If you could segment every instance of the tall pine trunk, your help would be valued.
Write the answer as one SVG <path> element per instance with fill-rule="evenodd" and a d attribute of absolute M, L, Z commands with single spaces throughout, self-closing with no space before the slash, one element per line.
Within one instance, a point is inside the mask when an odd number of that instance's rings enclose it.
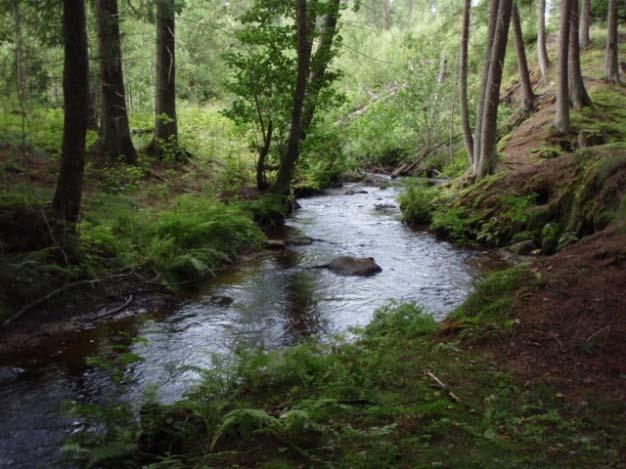
<path fill-rule="evenodd" d="M 480 136 L 482 132 L 484 108 L 485 106 L 488 82 L 495 31 L 500 0 L 491 0 L 488 22 L 487 39 L 487 45 L 486 52 L 481 79 L 481 92 L 478 104 L 478 108 L 476 118 L 476 125 L 474 137 L 473 163 L 472 172 L 476 175 L 478 170 L 479 156 L 481 152 L 481 146 L 482 142 Z"/>
<path fill-rule="evenodd" d="M 408 20 L 412 20 L 414 8 L 414 0 L 407 0 L 407 16 Z"/>
<path fill-rule="evenodd" d="M 123 74 L 119 18 L 117 0 L 96 0 L 97 19 L 100 61 L 100 79 L 102 90 L 102 115 L 99 146 L 101 151 L 107 153 L 112 157 L 124 156 L 126 163 L 135 163 L 137 159 L 137 154 L 131 139 Z"/>
<path fill-rule="evenodd" d="M 470 122 L 468 104 L 467 88 L 468 72 L 468 54 L 470 23 L 471 0 L 464 0 L 463 19 L 460 58 L 460 103 L 461 123 L 464 142 L 470 165 L 473 165 L 473 152 L 474 142 L 471 129 Z"/>
<path fill-rule="evenodd" d="M 608 11 L 608 34 L 605 53 L 605 80 L 611 83 L 620 83 L 618 56 L 618 36 L 617 13 L 617 0 L 609 0 Z"/>
<path fill-rule="evenodd" d="M 538 17 L 538 46 L 537 44 L 540 68 L 543 80 L 547 82 L 549 70 L 551 65 L 547 52 L 547 38 L 545 21 L 546 7 L 546 0 L 539 0 Z"/>
<path fill-rule="evenodd" d="M 590 26 L 591 4 L 591 0 L 583 0 L 581 16 L 580 23 L 579 40 L 579 44 L 580 48 L 586 48 L 590 45 L 591 41 L 590 34 Z"/>
<path fill-rule="evenodd" d="M 307 85 L 311 67 L 312 43 L 312 32 L 315 22 L 315 1 L 311 2 L 311 8 L 308 8 L 307 0 L 296 0 L 297 55 L 297 71 L 290 128 L 286 153 L 282 159 L 274 190 L 281 195 L 288 195 L 290 191 L 292 175 L 300 152 L 300 145 L 302 138 L 302 121 Z"/>
<path fill-rule="evenodd" d="M 487 81 L 481 133 L 475 137 L 481 139 L 480 153 L 474 155 L 478 160 L 476 175 L 478 179 L 483 178 L 494 171 L 497 157 L 496 147 L 497 127 L 497 117 L 500 98 L 500 91 L 502 79 L 503 67 L 506 50 L 512 10 L 512 0 L 500 0 L 498 7 L 491 57 L 489 63 L 489 71 Z"/>
<path fill-rule="evenodd" d="M 89 70 L 85 6 L 84 0 L 63 0 L 63 26 L 65 57 L 63 80 L 64 102 L 64 125 L 61 160 L 61 165 L 53 202 L 53 209 L 56 215 L 65 221 L 67 226 L 73 229 L 79 217 L 82 193 L 88 113 L 89 85 Z"/>
<path fill-rule="evenodd" d="M 571 4 L 572 0 L 561 0 L 560 13 L 559 56 L 559 61 L 557 83 L 556 115 L 555 124 L 560 131 L 565 133 L 570 131 L 569 95 L 569 89 L 568 58 L 571 20 Z"/>
<path fill-rule="evenodd" d="M 514 41 L 516 50 L 518 67 L 520 78 L 520 82 L 523 99 L 524 109 L 527 111 L 534 111 L 535 107 L 535 96 L 532 87 L 525 49 L 519 13 L 517 5 L 516 3 L 513 7 L 512 16 L 511 20 L 513 25 Z"/>
<path fill-rule="evenodd" d="M 176 153 L 178 140 L 178 132 L 176 108 L 176 63 L 175 22 L 175 0 L 157 0 L 156 28 L 157 34 L 156 65 L 155 132 L 152 144 L 152 152 L 158 156 L 162 156 L 168 150 Z"/>
<path fill-rule="evenodd" d="M 571 0 L 570 11 L 570 29 L 568 65 L 568 78 L 569 94 L 575 108 L 580 109 L 587 106 L 591 106 L 592 102 L 587 92 L 585 87 L 581 69 L 580 58 L 579 31 L 579 24 L 580 20 L 579 15 L 578 0 Z"/>

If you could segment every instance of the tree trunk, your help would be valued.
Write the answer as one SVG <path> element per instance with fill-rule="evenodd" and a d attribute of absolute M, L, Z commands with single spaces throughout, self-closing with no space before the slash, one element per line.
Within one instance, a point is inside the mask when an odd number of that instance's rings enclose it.
<path fill-rule="evenodd" d="M 532 87 L 525 49 L 519 13 L 517 5 L 516 3 L 513 7 L 511 20 L 513 25 L 514 41 L 516 50 L 521 89 L 523 98 L 524 110 L 531 112 L 535 110 L 535 96 Z"/>
<path fill-rule="evenodd" d="M 617 13 L 617 0 L 609 0 L 608 13 L 608 34 L 606 46 L 605 71 L 605 79 L 607 82 L 619 84 L 620 82 L 618 56 L 618 36 Z"/>
<path fill-rule="evenodd" d="M 331 0 L 328 12 L 325 17 L 319 45 L 311 61 L 311 72 L 307 98 L 304 109 L 302 121 L 302 131 L 304 139 L 312 123 L 318 100 L 319 94 L 325 83 L 326 75 L 326 71 L 332 57 L 332 49 L 333 43 L 336 33 L 337 22 L 338 22 L 341 0 Z"/>
<path fill-rule="evenodd" d="M 383 0 L 383 30 L 389 30 L 390 26 L 391 5 L 390 0 Z"/>
<path fill-rule="evenodd" d="M 103 151 L 113 157 L 123 156 L 126 162 L 131 164 L 136 162 L 137 155 L 131 140 L 122 65 L 119 19 L 117 0 L 96 0 L 97 19 L 100 61 L 100 79 L 102 90 L 102 117 L 99 147 Z"/>
<path fill-rule="evenodd" d="M 165 151 L 176 152 L 178 140 L 178 134 L 176 108 L 176 84 L 175 35 L 175 0 L 158 0 L 157 5 L 156 25 L 157 35 L 157 49 L 156 67 L 155 132 L 152 144 L 152 150 L 155 155 L 162 157 Z"/>
<path fill-rule="evenodd" d="M 570 30 L 568 64 L 568 78 L 569 94 L 575 108 L 580 109 L 587 106 L 591 106 L 592 102 L 586 90 L 581 70 L 580 57 L 579 32 L 579 19 L 578 0 L 571 0 L 570 13 Z"/>
<path fill-rule="evenodd" d="M 99 130 L 98 117 L 98 110 L 96 96 L 95 92 L 92 90 L 90 82 L 88 82 L 88 130 Z"/>
<path fill-rule="evenodd" d="M 547 42 L 545 21 L 546 5 L 546 0 L 539 0 L 538 19 L 539 22 L 538 27 L 538 43 L 537 47 L 538 51 L 539 61 L 542 77 L 544 81 L 548 81 L 548 75 L 551 64 L 547 52 Z"/>
<path fill-rule="evenodd" d="M 586 48 L 590 45 L 591 41 L 590 36 L 590 26 L 591 4 L 591 0 L 583 0 L 583 3 L 581 15 L 579 37 L 579 44 L 580 48 Z"/>
<path fill-rule="evenodd" d="M 476 175 L 478 168 L 479 156 L 481 152 L 481 146 L 482 142 L 480 136 L 482 132 L 484 108 L 485 106 L 487 89 L 494 36 L 500 0 L 491 0 L 488 20 L 487 45 L 485 58 L 481 80 L 481 92 L 478 104 L 478 109 L 476 117 L 476 125 L 474 137 L 473 164 L 472 172 Z"/>
<path fill-rule="evenodd" d="M 267 130 L 264 134 L 264 140 L 263 145 L 260 149 L 256 169 L 257 189 L 262 192 L 268 189 L 269 185 L 265 174 L 266 168 L 266 162 L 271 146 L 273 135 L 273 122 L 270 118 Z"/>
<path fill-rule="evenodd" d="M 409 21 L 412 20 L 414 8 L 414 0 L 407 0 L 407 17 Z"/>
<path fill-rule="evenodd" d="M 571 0 L 561 0 L 560 13 L 559 58 L 557 85 L 556 114 L 555 125 L 562 132 L 569 132 L 570 128 L 569 99 L 568 66 L 568 57 L 570 33 L 571 15 Z"/>
<path fill-rule="evenodd" d="M 487 82 L 484 109 L 482 119 L 482 133 L 475 138 L 481 138 L 480 153 L 475 155 L 478 160 L 476 175 L 479 180 L 495 170 L 496 155 L 497 117 L 504 60 L 506 51 L 512 8 L 512 0 L 500 0 L 498 8 L 496 25 L 494 35 Z"/>
<path fill-rule="evenodd" d="M 445 56 L 445 52 L 442 51 L 440 58 L 440 63 L 437 81 L 437 83 L 441 85 L 445 80 L 447 76 L 447 57 Z"/>
<path fill-rule="evenodd" d="M 463 19 L 460 60 L 460 108 L 463 138 L 470 165 L 470 167 L 473 163 L 473 151 L 474 143 L 470 123 L 467 92 L 468 68 L 468 50 L 469 40 L 470 22 L 471 0 L 464 0 Z"/>
<path fill-rule="evenodd" d="M 85 7 L 84 0 L 63 0 L 63 7 L 64 16 L 63 21 L 65 59 L 63 79 L 64 101 L 64 127 L 60 170 L 53 202 L 53 208 L 56 214 L 64 220 L 73 228 L 79 217 L 82 193 L 88 111 L 88 90 L 89 70 Z"/>
<path fill-rule="evenodd" d="M 311 66 L 312 44 L 312 32 L 315 22 L 316 1 L 312 1 L 310 10 L 308 9 L 307 0 L 296 0 L 297 55 L 297 72 L 294 95 L 291 122 L 286 153 L 281 163 L 275 187 L 277 193 L 287 196 L 290 191 L 292 176 L 299 154 L 302 137 L 302 118 L 308 80 Z"/>
<path fill-rule="evenodd" d="M 20 108 L 22 145 L 25 145 L 26 141 L 26 78 L 24 63 L 24 45 L 22 27 L 22 17 L 20 4 L 20 0 L 14 0 L 13 5 L 13 11 L 15 27 L 15 48 L 14 52 L 15 58 L 15 72 L 17 96 Z"/>

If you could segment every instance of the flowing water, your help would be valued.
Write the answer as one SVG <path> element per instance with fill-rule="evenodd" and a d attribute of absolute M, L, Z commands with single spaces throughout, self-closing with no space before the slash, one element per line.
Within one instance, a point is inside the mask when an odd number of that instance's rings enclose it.
<path fill-rule="evenodd" d="M 348 186 L 319 197 L 300 200 L 301 208 L 275 236 L 294 240 L 306 236 L 315 240 L 311 245 L 291 246 L 286 250 L 272 251 L 245 261 L 209 282 L 199 294 L 184 302 L 172 313 L 154 313 L 112 324 L 103 324 L 93 330 L 82 332 L 60 346 L 43 347 L 31 356 L 0 366 L 0 467 L 23 468 L 49 467 L 58 457 L 65 438 L 81 425 L 59 411 L 59 405 L 66 400 L 99 401 L 115 388 L 107 374 L 96 368 L 85 366 L 85 357 L 110 352 L 116 343 L 127 343 L 133 336 L 146 338 L 132 346 L 145 360 L 130 369 L 135 379 L 122 398 L 139 399 L 148 385 L 157 385 L 157 396 L 164 401 L 176 400 L 199 378 L 195 372 L 181 369 L 186 365 L 210 367 L 215 354 L 228 356 L 238 344 L 282 347 L 311 336 L 322 338 L 349 332 L 350 328 L 368 323 L 376 309 L 392 300 L 418 303 L 441 319 L 467 296 L 485 258 L 478 254 L 459 250 L 427 233 L 414 231 L 400 223 L 396 187 Z M 383 272 L 370 278 L 341 277 L 323 269 L 311 269 L 340 255 L 375 258 Z M 216 305 L 215 296 L 233 299 L 229 306 Z"/>

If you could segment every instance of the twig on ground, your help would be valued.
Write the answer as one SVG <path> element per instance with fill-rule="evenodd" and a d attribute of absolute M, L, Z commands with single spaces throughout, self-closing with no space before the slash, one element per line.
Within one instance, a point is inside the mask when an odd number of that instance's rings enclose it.
<path fill-rule="evenodd" d="M 610 326 L 605 326 L 594 333 L 588 337 L 585 341 L 588 343 L 589 343 L 597 336 L 604 331 L 610 331 Z"/>
<path fill-rule="evenodd" d="M 425 374 L 433 380 L 437 385 L 439 387 L 443 390 L 446 391 L 451 398 L 458 403 L 462 402 L 460 398 L 442 381 L 435 375 L 431 372 L 426 370 Z"/>

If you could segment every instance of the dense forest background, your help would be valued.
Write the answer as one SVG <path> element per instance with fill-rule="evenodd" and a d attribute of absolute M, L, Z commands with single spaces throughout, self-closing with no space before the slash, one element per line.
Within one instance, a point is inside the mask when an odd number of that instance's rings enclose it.
<path fill-rule="evenodd" d="M 460 128 L 457 85 L 461 5 L 414 1 L 381 1 L 361 1 L 356 12 L 351 7 L 342 12 L 340 27 L 341 40 L 332 67 L 340 75 L 332 86 L 343 102 L 324 109 L 319 117 L 318 133 L 333 139 L 318 138 L 333 147 L 309 151 L 342 165 L 369 163 L 392 164 L 418 154 L 420 150 L 457 134 Z M 234 99 L 232 88 L 235 71 L 228 55 L 238 48 L 237 31 L 243 28 L 238 19 L 254 3 L 243 1 L 200 1 L 183 4 L 177 17 L 177 95 L 180 102 L 181 144 L 191 153 L 203 157 L 221 157 L 235 165 L 242 164 L 245 173 L 252 126 L 237 125 L 222 114 Z M 58 151 L 61 137 L 63 57 L 61 11 L 56 2 L 21 2 L 18 13 L 5 0 L 1 36 L 3 141 L 12 143 L 26 141 L 45 149 Z M 154 112 L 156 43 L 153 8 L 141 1 L 119 3 L 122 40 L 122 59 L 128 106 L 136 148 L 144 148 L 149 141 Z M 469 61 L 469 94 L 472 113 L 476 107 L 489 5 L 483 2 L 474 8 Z M 520 6 L 524 38 L 531 67 L 536 64 L 537 7 L 522 2 Z M 91 88 L 97 101 L 99 92 L 98 53 L 95 10 L 88 7 Z M 603 21 L 606 17 L 608 1 L 593 2 L 591 13 L 592 21 Z M 548 4 L 548 29 L 558 33 L 558 5 Z M 505 66 L 511 81 L 515 80 L 515 56 L 511 40 Z M 465 162 L 453 146 L 452 156 L 442 161 L 442 167 Z M 500 118 L 503 123 L 515 109 L 504 108 Z M 339 120 L 345 127 L 339 135 L 334 124 Z M 88 142 L 93 144 L 96 136 L 93 132 Z M 447 79 L 437 81 L 441 74 Z"/>

